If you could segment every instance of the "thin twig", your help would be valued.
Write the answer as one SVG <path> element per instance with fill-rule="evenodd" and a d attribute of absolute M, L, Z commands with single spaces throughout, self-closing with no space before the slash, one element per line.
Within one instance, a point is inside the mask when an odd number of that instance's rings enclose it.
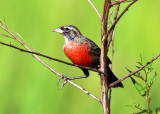
<path fill-rule="evenodd" d="M 111 95 L 113 94 L 111 92 L 113 91 L 111 90 L 112 88 L 109 88 L 109 103 L 111 107 Z M 113 11 L 112 11 L 112 8 L 110 8 L 111 25 L 113 23 L 114 20 L 113 20 Z M 112 58 L 111 58 L 111 63 L 113 63 Z M 113 64 L 111 64 L 111 70 L 112 70 L 112 66 Z M 109 24 L 108 24 L 108 28 L 109 28 Z M 114 36 L 113 36 L 114 37 Z M 112 38 L 111 38 L 112 39 Z M 108 48 L 107 48 L 108 49 Z M 110 107 L 109 108 L 110 108 Z M 110 110 L 110 109 L 109 109 Z"/>
<path fill-rule="evenodd" d="M 81 90 L 82 91 L 96 100 L 100 103 L 101 103 L 101 100 L 90 93 L 81 87 L 74 83 L 70 81 L 69 83 L 73 85 L 77 88 Z M 69 81 L 68 79 L 67 81 Z"/>
<path fill-rule="evenodd" d="M 14 38 L 4 34 L 0 33 L 2 35 L 6 37 L 14 39 Z"/>
<path fill-rule="evenodd" d="M 24 42 L 36 52 L 38 52 L 26 41 L 25 41 L 23 37 L 18 33 L 16 33 Z"/>
<path fill-rule="evenodd" d="M 153 62 L 160 57 L 160 54 L 158 55 L 154 58 L 148 62 L 146 64 L 135 71 L 131 73 L 120 79 L 110 84 L 109 87 L 111 87 L 124 80 L 138 72 Z"/>
<path fill-rule="evenodd" d="M 6 20 L 4 16 L 4 21 L 6 29 L 8 29 L 6 22 Z"/>
<path fill-rule="evenodd" d="M 0 42 L 0 44 L 11 47 L 15 49 L 19 50 L 23 52 L 29 53 L 41 56 L 49 59 L 52 60 L 63 63 L 68 65 L 77 67 L 89 70 L 100 73 L 102 73 L 105 74 L 99 70 L 88 67 L 85 67 L 78 65 L 66 62 L 55 58 L 50 57 L 46 55 L 36 52 L 26 50 L 12 45 L 13 44 L 7 44 L 3 42 Z"/>
<path fill-rule="evenodd" d="M 108 43 L 107 48 L 108 51 L 109 49 L 111 41 L 112 43 L 112 54 L 111 61 L 113 61 L 113 56 L 115 51 L 114 50 L 114 28 L 113 28 L 110 34 Z M 118 4 L 116 10 L 113 22 L 114 23 L 117 18 L 119 10 L 120 4 Z M 112 63 L 111 65 L 111 70 L 112 68 Z"/>
<path fill-rule="evenodd" d="M 149 93 L 148 84 L 146 82 L 146 89 L 147 101 L 149 112 L 149 114 L 151 114 L 150 103 L 150 98 Z"/>
<path fill-rule="evenodd" d="M 132 2 L 130 1 L 124 0 L 120 0 L 118 1 L 112 2 L 111 5 L 112 6 L 119 4 L 123 2 Z"/>
<path fill-rule="evenodd" d="M 110 43 L 112 42 L 112 57 L 111 57 L 111 61 L 113 63 L 113 55 L 114 55 L 114 28 L 111 33 L 110 32 L 109 41 L 108 41 L 107 50 L 109 50 Z M 116 19 L 118 14 L 118 11 L 119 11 L 119 6 L 120 6 L 120 4 L 118 4 L 116 9 L 116 13 L 115 13 L 114 20 L 111 14 L 112 24 Z M 111 90 L 112 88 L 109 89 L 111 91 L 109 92 L 109 103 L 111 105 L 111 92 L 113 91 Z M 111 70 L 112 70 L 112 66 L 113 64 L 111 64 Z M 111 9 L 111 8 L 110 8 Z M 111 11 L 111 10 L 110 10 Z"/>
<path fill-rule="evenodd" d="M 109 88 L 109 104 L 111 107 L 111 101 L 112 95 L 111 97 L 112 93 L 112 88 Z M 109 109 L 110 111 L 110 106 Z"/>
<path fill-rule="evenodd" d="M 29 43 L 25 41 L 21 35 L 19 33 L 15 32 L 22 40 L 24 42 L 33 50 L 36 52 L 37 52 Z M 32 55 L 36 60 L 37 58 L 36 57 Z"/>
<path fill-rule="evenodd" d="M 67 80 L 67 82 L 74 86 L 83 92 L 90 96 L 94 99 L 101 103 L 101 100 L 90 93 L 88 92 L 84 89 L 78 85 L 69 80 Z M 58 76 L 61 77 L 61 74 L 60 74 L 54 70 L 43 61 L 36 55 L 35 54 L 31 54 L 40 62 L 47 68 L 50 70 L 52 71 L 50 72 L 52 72 Z M 1 24 L 0 23 L 0 27 L 11 35 L 12 35 L 15 40 L 16 40 L 21 44 L 29 51 L 32 51 L 22 42 L 11 32 L 7 29 Z"/>
<path fill-rule="evenodd" d="M 149 114 L 151 114 L 150 103 L 150 102 L 149 89 L 147 81 L 148 81 L 148 73 L 144 68 L 144 71 L 146 75 L 145 83 L 146 85 L 146 91 L 147 101 L 149 112 Z"/>
<path fill-rule="evenodd" d="M 95 6 L 92 2 L 93 1 L 89 0 L 88 1 L 96 12 L 101 20 L 102 20 L 102 16 L 101 15 Z"/>
<path fill-rule="evenodd" d="M 128 9 L 130 7 L 136 2 L 138 1 L 136 0 L 135 0 L 129 4 L 123 11 L 115 21 L 110 28 L 107 33 L 107 35 L 109 35 L 114 27 L 115 27 L 116 24 L 124 14 Z"/>
<path fill-rule="evenodd" d="M 138 77 L 140 76 L 134 74 L 135 77 L 139 78 L 144 81 L 146 80 L 142 77 Z"/>

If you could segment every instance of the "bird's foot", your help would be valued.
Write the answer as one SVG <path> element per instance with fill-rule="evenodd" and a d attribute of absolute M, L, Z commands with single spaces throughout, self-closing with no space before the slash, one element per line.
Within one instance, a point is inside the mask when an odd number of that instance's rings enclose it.
<path fill-rule="evenodd" d="M 69 79 L 70 81 L 70 78 L 62 74 L 61 73 L 59 80 L 58 78 L 57 86 L 62 78 L 63 79 L 63 83 L 61 84 L 61 88 L 58 89 L 62 89 L 64 86 L 68 81 Z"/>

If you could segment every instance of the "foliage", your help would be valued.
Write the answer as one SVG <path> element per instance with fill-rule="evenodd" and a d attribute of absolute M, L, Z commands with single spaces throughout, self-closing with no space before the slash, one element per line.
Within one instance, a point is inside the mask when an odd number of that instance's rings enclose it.
<path fill-rule="evenodd" d="M 150 108 L 150 101 L 151 99 L 149 95 L 150 90 L 152 86 L 156 79 L 157 75 L 156 71 L 154 75 L 153 76 L 151 72 L 153 72 L 154 68 L 152 66 L 153 63 L 151 63 L 146 67 L 144 68 L 140 71 L 136 73 L 135 73 L 133 77 L 130 77 L 133 84 L 136 89 L 141 96 L 146 97 L 147 102 L 148 106 L 148 108 L 146 109 L 142 109 L 140 106 L 140 102 L 139 104 L 134 106 L 136 108 L 140 110 L 140 112 L 136 113 L 133 114 L 140 114 L 153 112 Z M 144 65 L 144 64 L 142 56 L 140 54 L 140 62 L 137 62 L 138 65 L 135 67 L 140 68 Z M 138 82 L 137 79 L 132 78 L 134 77 L 138 78 L 142 81 Z M 125 68 L 129 71 L 127 72 L 133 72 L 127 68 Z M 158 107 L 155 109 L 157 113 L 158 108 L 159 109 Z M 149 80 L 149 78 L 151 75 L 152 77 Z"/>

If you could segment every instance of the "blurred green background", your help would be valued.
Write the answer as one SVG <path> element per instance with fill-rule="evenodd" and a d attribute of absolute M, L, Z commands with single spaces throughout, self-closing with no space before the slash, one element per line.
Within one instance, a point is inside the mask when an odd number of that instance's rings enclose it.
<path fill-rule="evenodd" d="M 52 73 L 41 64 L 34 59 L 30 54 L 23 53 L 5 46 L 1 45 L 0 46 L 0 114 L 102 114 L 102 108 L 100 104 L 74 87 L 68 84 L 61 90 L 57 90 L 60 86 L 56 84 L 59 77 Z M 65 61 L 70 62 L 63 52 L 63 45 L 64 41 L 63 37 L 59 34 L 51 32 L 51 30 L 63 25 L 69 24 L 77 26 L 84 36 L 88 37 L 98 44 L 100 47 L 100 20 L 99 18 L 87 0 L 19 0 L 0 0 L 0 19 L 3 23 L 4 16 L 9 30 L 17 32 L 39 52 Z M 160 17 L 159 8 L 160 0 L 140 0 L 135 4 L 134 4 L 118 23 L 115 29 L 115 48 L 116 52 L 114 56 L 113 67 L 113 71 L 119 79 L 128 74 L 128 73 L 125 67 L 136 71 L 136 62 L 140 60 L 140 53 L 143 57 L 145 62 L 149 61 L 154 56 L 160 53 Z M 113 89 L 112 93 L 111 110 L 112 114 L 131 114 L 138 111 L 137 109 L 131 107 L 127 107 L 127 105 L 133 105 L 136 103 L 140 103 L 143 108 L 147 108 L 146 98 L 140 96 L 132 84 L 130 79 L 128 79 L 123 82 L 125 88 Z M 100 82 L 99 78 L 95 72 L 90 72 L 91 76 L 89 78 L 73 81 L 80 85 L 96 96 L 101 97 L 100 90 Z M 160 93 L 159 89 L 160 85 L 160 59 L 153 63 L 153 65 L 158 74 L 157 79 L 150 92 L 151 98 L 151 108 L 153 109 L 160 106 Z M 45 61 L 54 69 L 58 72 L 72 77 L 74 76 L 83 75 L 82 71 L 77 68 L 53 61 L 48 62 L 48 59 L 42 59 Z M 92 0 L 102 15 L 102 13 L 104 0 Z M 0 41 L 23 47 L 11 39 L 0 36 Z M 128 4 L 125 4 L 120 7 L 121 11 Z M 109 57 L 111 57 L 111 50 L 109 53 Z M 0 33 L 4 33 L 1 28 Z"/>

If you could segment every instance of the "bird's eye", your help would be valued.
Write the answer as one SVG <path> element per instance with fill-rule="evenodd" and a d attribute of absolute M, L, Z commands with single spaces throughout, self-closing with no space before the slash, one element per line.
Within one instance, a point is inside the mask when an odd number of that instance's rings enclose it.
<path fill-rule="evenodd" d="M 64 30 L 65 32 L 69 32 L 71 30 L 69 28 L 65 28 Z"/>

